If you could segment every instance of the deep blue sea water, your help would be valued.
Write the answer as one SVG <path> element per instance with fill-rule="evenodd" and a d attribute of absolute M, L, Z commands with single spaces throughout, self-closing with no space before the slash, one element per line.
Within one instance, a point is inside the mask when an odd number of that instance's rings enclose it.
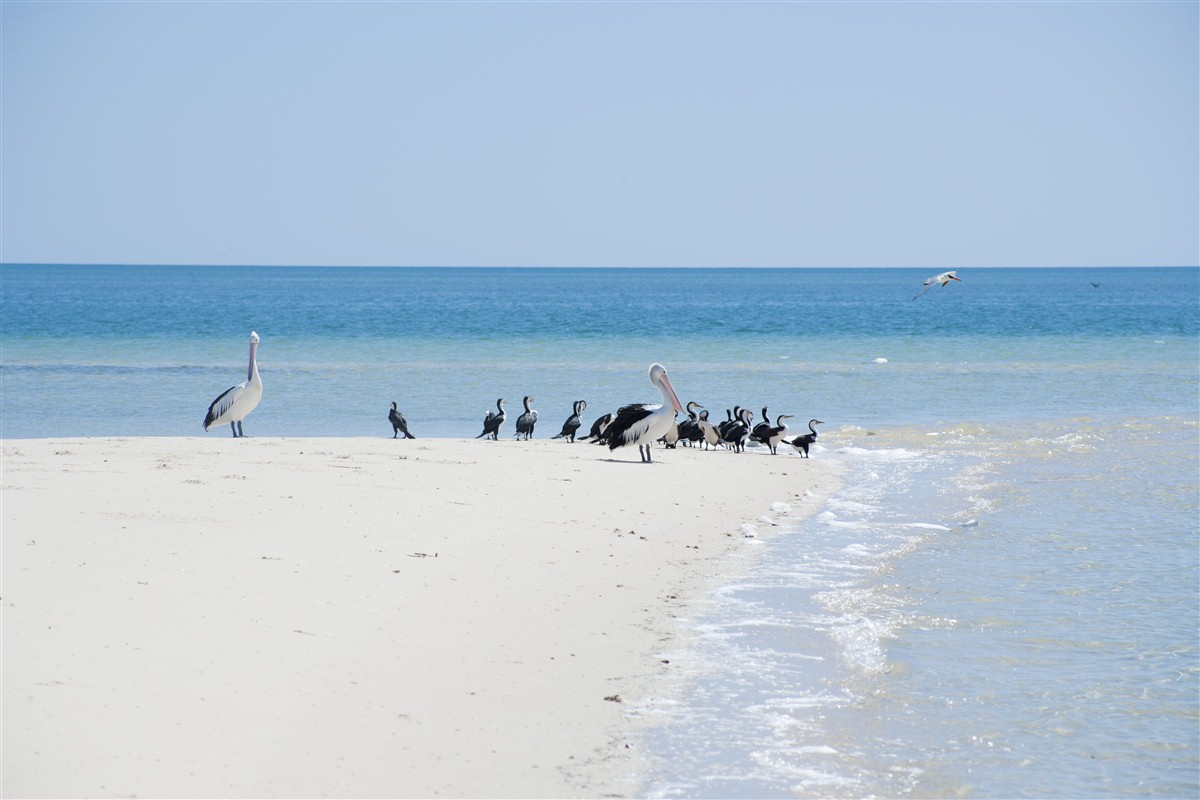
<path fill-rule="evenodd" d="M 251 436 L 391 436 L 387 404 L 396 400 L 417 436 L 475 437 L 486 410 L 503 395 L 514 419 L 523 394 L 536 397 L 540 438 L 554 434 L 577 398 L 589 401 L 585 422 L 625 402 L 657 399 L 645 376 L 650 361 L 664 362 L 683 401 L 697 400 L 719 416 L 736 404 L 827 421 L 813 458 L 842 461 L 847 483 L 816 515 L 757 546 L 691 625 L 696 641 L 672 657 L 673 678 L 635 713 L 659 721 L 640 744 L 654 761 L 638 792 L 650 796 L 1194 797 L 1200 794 L 1200 399 L 1200 269 L 980 269 L 959 271 L 962 281 L 911 300 L 933 270 L 679 270 L 66 267 L 0 265 L 0 434 L 3 438 L 148 435 L 229 437 L 228 429 L 203 434 L 200 421 L 214 396 L 245 377 L 249 331 L 257 330 L 264 400 L 243 426 Z"/>

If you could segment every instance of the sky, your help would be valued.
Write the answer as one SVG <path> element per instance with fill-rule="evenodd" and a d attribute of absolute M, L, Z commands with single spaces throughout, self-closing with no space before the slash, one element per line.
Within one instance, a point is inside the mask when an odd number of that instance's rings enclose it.
<path fill-rule="evenodd" d="M 0 261 L 11 263 L 483 266 L 782 267 L 1190 266 L 1200 264 L 1200 9 L 1196 0 L 1135 2 L 31 2 L 4 0 L 0 14 Z"/>

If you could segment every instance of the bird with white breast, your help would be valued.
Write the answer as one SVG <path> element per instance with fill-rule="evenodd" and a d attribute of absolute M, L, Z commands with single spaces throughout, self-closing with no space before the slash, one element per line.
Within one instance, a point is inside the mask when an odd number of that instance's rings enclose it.
<path fill-rule="evenodd" d="M 228 422 L 235 438 L 243 437 L 242 420 L 256 408 L 262 397 L 263 386 L 256 363 L 256 352 L 260 339 L 257 333 L 253 331 L 250 334 L 250 343 L 248 373 L 247 381 L 232 387 L 222 393 L 211 403 L 203 423 L 205 431 Z"/>
<path fill-rule="evenodd" d="M 655 363 L 649 367 L 649 377 L 651 384 L 657 388 L 662 399 L 662 404 L 630 404 L 619 409 L 616 416 L 605 432 L 610 451 L 629 445 L 637 445 L 643 463 L 653 463 L 650 451 L 651 443 L 665 435 L 674 421 L 676 412 L 685 410 L 673 388 L 665 368 L 661 364 Z"/>

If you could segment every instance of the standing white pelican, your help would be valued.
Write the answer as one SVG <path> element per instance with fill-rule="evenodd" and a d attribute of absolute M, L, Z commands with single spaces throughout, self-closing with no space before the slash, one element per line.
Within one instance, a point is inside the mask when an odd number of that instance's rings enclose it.
<path fill-rule="evenodd" d="M 674 422 L 675 412 L 684 410 L 674 390 L 664 367 L 655 362 L 649 369 L 649 381 L 658 389 L 663 402 L 659 404 L 631 404 L 619 409 L 616 416 L 605 432 L 610 451 L 623 446 L 637 444 L 642 462 L 653 463 L 650 452 L 651 443 L 663 436 Z"/>
<path fill-rule="evenodd" d="M 252 331 L 250 335 L 250 343 L 248 373 L 247 381 L 232 387 L 221 394 L 213 401 L 209 408 L 203 423 L 205 431 L 228 422 L 235 438 L 244 436 L 242 429 L 242 420 L 259 405 L 262 394 L 263 387 L 256 363 L 256 351 L 260 339 L 257 333 Z"/>
<path fill-rule="evenodd" d="M 949 271 L 926 279 L 923 283 L 924 289 L 911 299 L 915 300 L 936 285 L 946 286 L 950 281 L 957 281 L 961 282 L 961 279 L 957 278 L 955 271 Z"/>

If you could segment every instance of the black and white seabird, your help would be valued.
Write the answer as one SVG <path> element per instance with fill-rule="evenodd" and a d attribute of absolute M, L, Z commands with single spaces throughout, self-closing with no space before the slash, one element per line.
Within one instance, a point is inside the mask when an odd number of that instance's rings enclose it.
<path fill-rule="evenodd" d="M 523 436 L 526 441 L 532 436 L 538 417 L 538 411 L 531 409 L 531 404 L 535 399 L 531 396 L 524 396 L 523 401 L 524 411 L 517 419 L 515 437 L 520 438 Z"/>
<path fill-rule="evenodd" d="M 715 448 L 721 443 L 721 436 L 716 426 L 708 420 L 709 415 L 706 409 L 699 414 L 698 424 L 702 437 L 702 441 L 704 449 Z"/>
<path fill-rule="evenodd" d="M 689 417 L 678 424 L 678 437 L 686 446 L 690 446 L 694 443 L 700 441 L 702 437 L 698 424 L 698 419 L 697 410 L 703 410 L 703 407 L 698 403 L 694 401 L 689 401 L 686 405 L 686 412 Z"/>
<path fill-rule="evenodd" d="M 818 419 L 811 419 L 809 423 L 810 434 L 800 435 L 786 442 L 793 447 L 805 458 L 809 457 L 809 446 L 816 441 L 818 436 L 815 426 L 824 422 Z"/>
<path fill-rule="evenodd" d="M 956 281 L 961 282 L 961 279 L 957 278 L 956 271 L 948 271 L 927 279 L 923 283 L 924 289 L 912 298 L 914 300 L 921 296 L 935 285 L 945 286 L 952 281 Z"/>
<path fill-rule="evenodd" d="M 749 437 L 753 420 L 753 412 L 749 409 L 739 409 L 739 417 L 734 419 L 731 425 L 726 428 L 721 439 L 736 453 L 744 452 L 746 443 Z"/>
<path fill-rule="evenodd" d="M 792 415 L 778 415 L 775 426 L 769 428 L 763 440 L 762 440 L 768 447 L 773 455 L 777 453 L 777 447 L 785 438 L 788 432 L 788 426 L 785 420 L 792 418 Z"/>
<path fill-rule="evenodd" d="M 576 400 L 573 405 L 573 412 L 564 423 L 561 432 L 552 437 L 552 439 L 565 438 L 572 444 L 575 440 L 576 431 L 582 426 L 581 415 L 586 408 L 587 404 L 585 400 Z"/>
<path fill-rule="evenodd" d="M 202 426 L 206 432 L 216 426 L 228 423 L 235 438 L 243 437 L 242 424 L 243 419 L 256 408 L 261 399 L 263 387 L 256 363 L 256 352 L 260 339 L 257 333 L 252 331 L 250 335 L 248 374 L 246 382 L 234 386 L 223 392 L 215 398 L 208 409 Z"/>
<path fill-rule="evenodd" d="M 651 444 L 665 434 L 674 422 L 675 412 L 684 410 L 672 386 L 666 370 L 661 364 L 655 363 L 649 367 L 650 383 L 658 389 L 663 402 L 659 404 L 631 404 L 621 408 L 605 433 L 610 451 L 628 445 L 637 445 L 643 463 L 652 463 Z"/>
<path fill-rule="evenodd" d="M 506 417 L 504 406 L 506 401 L 502 398 L 497 399 L 497 413 L 489 410 L 486 415 L 483 422 L 483 431 L 476 438 L 483 438 L 489 436 L 494 440 L 498 439 L 499 430 Z"/>
<path fill-rule="evenodd" d="M 770 420 L 768 413 L 768 409 L 765 405 L 762 409 L 763 421 L 754 426 L 750 434 L 750 440 L 765 444 L 768 433 L 772 426 Z"/>
<path fill-rule="evenodd" d="M 606 443 L 605 434 L 614 417 L 613 413 L 607 413 L 602 415 L 594 421 L 587 435 L 580 440 L 583 441 L 594 440 L 594 443 Z"/>

